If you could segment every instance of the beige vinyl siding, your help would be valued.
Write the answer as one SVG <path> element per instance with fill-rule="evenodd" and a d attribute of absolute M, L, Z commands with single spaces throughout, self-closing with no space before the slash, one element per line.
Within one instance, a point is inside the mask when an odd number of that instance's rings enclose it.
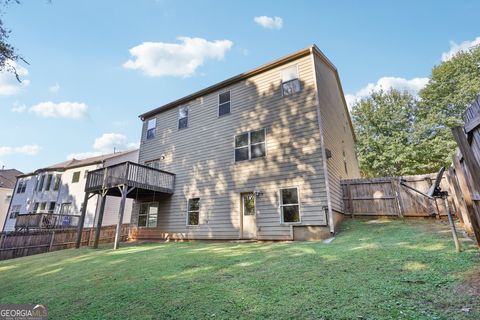
<path fill-rule="evenodd" d="M 236 239 L 240 235 L 240 193 L 258 189 L 264 194 L 257 198 L 257 235 L 259 239 L 292 239 L 291 224 L 280 224 L 279 189 L 286 187 L 299 187 L 302 225 L 327 225 L 325 211 L 326 197 L 316 105 L 312 65 L 310 55 L 296 61 L 262 73 L 182 105 L 189 107 L 189 127 L 178 131 L 178 107 L 167 110 L 157 115 L 156 137 L 150 141 L 145 139 L 147 117 L 144 123 L 139 163 L 163 157 L 160 168 L 176 174 L 175 192 L 170 198 L 162 199 L 159 206 L 158 232 L 172 233 L 184 238 L 200 238 Z M 234 162 L 234 136 L 244 132 L 256 130 L 266 128 L 266 157 L 242 162 Z M 302 88 L 301 92 L 287 97 L 281 97 L 281 69 L 298 63 L 299 76 Z M 186 226 L 187 198 L 200 197 L 200 222 L 198 226 Z M 231 113 L 218 118 L 218 94 L 230 89 L 231 99 Z M 132 218 L 132 223 L 136 223 L 135 213 Z M 134 212 L 139 210 L 135 205 Z"/>
<path fill-rule="evenodd" d="M 341 179 L 348 179 L 361 177 L 355 152 L 355 145 L 353 133 L 350 126 L 349 119 L 349 114 L 346 112 L 335 72 L 322 59 L 315 55 L 315 68 L 317 80 L 317 86 L 325 148 L 330 149 L 332 157 L 327 160 L 328 174 L 330 194 L 332 209 L 339 212 L 343 212 L 343 197 L 340 182 Z M 347 169 L 348 173 L 345 172 L 343 151 L 345 151 L 347 163 Z"/>

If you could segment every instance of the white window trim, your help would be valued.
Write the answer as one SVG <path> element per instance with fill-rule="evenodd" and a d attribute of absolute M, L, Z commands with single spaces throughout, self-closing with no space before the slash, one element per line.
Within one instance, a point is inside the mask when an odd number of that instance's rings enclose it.
<path fill-rule="evenodd" d="M 284 85 L 283 78 L 283 74 L 282 76 L 283 71 L 294 66 L 296 67 L 297 76 L 296 80 L 300 81 L 300 76 L 298 63 L 294 64 L 293 64 L 284 68 L 280 71 L 281 81 L 280 80 L 281 84 L 280 86 L 282 97 L 285 97 L 283 90 L 283 83 Z M 296 79 L 293 79 L 286 82 L 294 81 Z M 299 93 L 301 91 L 301 87 L 300 86 L 300 90 Z M 293 93 L 292 95 L 294 95 Z"/>
<path fill-rule="evenodd" d="M 219 93 L 218 92 L 218 96 L 217 100 L 218 102 L 217 109 L 217 118 L 226 116 L 232 113 L 232 100 L 231 89 L 223 91 Z M 229 113 L 222 115 L 220 115 L 220 106 L 224 104 L 226 104 L 226 102 L 222 104 L 220 104 L 220 95 L 226 93 L 229 92 L 229 96 L 230 100 L 229 101 L 230 105 L 230 109 Z"/>
<path fill-rule="evenodd" d="M 155 138 L 156 134 L 157 123 L 157 119 L 158 118 L 154 117 L 147 120 L 146 121 L 146 127 L 145 136 L 145 140 L 151 140 Z M 148 136 L 148 132 L 153 129 L 154 130 L 154 134 L 153 137 L 149 138 Z M 149 129 L 149 122 L 151 121 L 155 121 L 155 123 L 154 127 Z"/>
<path fill-rule="evenodd" d="M 137 220 L 137 228 L 157 228 L 158 226 L 158 218 L 159 202 L 155 201 L 151 201 L 149 202 L 144 202 L 140 203 L 138 211 Z M 139 226 L 138 224 L 140 213 L 140 206 L 146 204 L 148 205 L 148 209 L 150 209 L 150 205 L 155 204 L 157 207 L 157 223 L 155 227 L 152 227 L 148 226 L 148 224 L 149 213 L 148 211 L 146 215 L 147 217 L 146 223 L 147 225 L 145 226 Z"/>
<path fill-rule="evenodd" d="M 186 199 L 187 203 L 186 212 L 186 226 L 190 228 L 196 228 L 200 227 L 201 223 L 200 225 L 201 204 L 201 198 L 198 196 L 193 196 L 191 197 Z M 189 224 L 189 213 L 192 212 L 196 212 L 194 211 L 190 211 L 189 208 L 189 201 L 193 199 L 198 199 L 199 203 L 198 216 L 198 224 L 196 225 Z"/>
<path fill-rule="evenodd" d="M 279 206 L 278 207 L 280 218 L 280 224 L 283 225 L 290 225 L 301 224 L 302 222 L 302 208 L 300 194 L 300 190 L 299 186 L 289 186 L 291 187 L 286 186 L 288 187 L 283 187 L 279 188 L 278 193 Z M 282 193 L 281 191 L 285 189 L 297 189 L 298 204 L 299 210 L 299 221 L 297 222 L 287 222 L 283 221 L 284 219 L 283 214 L 282 207 L 286 206 L 290 206 L 288 205 L 283 205 Z M 298 205 L 296 204 L 289 204 L 292 205 Z"/>
<path fill-rule="evenodd" d="M 262 128 L 264 129 L 253 130 L 247 131 L 247 132 L 243 132 L 234 136 L 233 146 L 234 148 L 233 149 L 234 163 L 241 163 L 246 161 L 250 161 L 259 159 L 263 159 L 267 157 L 268 156 L 267 145 L 267 135 L 266 128 Z M 265 141 L 263 142 L 253 144 L 253 145 L 257 145 L 263 143 L 265 144 L 265 155 L 262 157 L 252 158 L 251 155 L 251 145 L 252 147 L 251 140 L 251 132 L 259 131 L 261 130 L 265 131 L 264 132 Z M 236 161 L 235 153 L 236 149 L 244 148 L 248 146 L 248 155 L 249 155 L 248 159 Z M 248 145 L 246 146 L 236 148 L 236 137 L 244 134 L 248 133 Z"/>
<path fill-rule="evenodd" d="M 177 130 L 180 131 L 186 129 L 188 129 L 190 124 L 189 120 L 190 116 L 190 107 L 188 106 L 180 106 L 178 109 L 177 127 Z M 182 118 L 180 118 L 180 110 L 184 108 L 188 109 L 187 110 L 187 116 Z M 187 126 L 182 128 L 180 128 L 180 120 L 186 118 L 187 120 Z"/>

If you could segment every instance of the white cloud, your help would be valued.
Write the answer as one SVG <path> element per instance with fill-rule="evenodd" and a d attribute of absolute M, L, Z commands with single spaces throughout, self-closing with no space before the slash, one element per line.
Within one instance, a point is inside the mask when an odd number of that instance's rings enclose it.
<path fill-rule="evenodd" d="M 9 96 L 17 94 L 21 91 L 21 89 L 26 87 L 30 84 L 30 80 L 24 79 L 28 74 L 28 70 L 18 65 L 14 61 L 10 61 L 6 63 L 8 68 L 14 68 L 22 81 L 23 82 L 18 81 L 13 73 L 6 70 L 0 72 L 0 95 L 5 96 Z"/>
<path fill-rule="evenodd" d="M 79 119 L 84 118 L 87 114 L 88 107 L 85 103 L 71 102 L 66 102 L 56 103 L 49 101 L 45 102 L 42 102 L 33 106 L 29 108 L 29 112 L 35 113 L 37 115 L 41 117 L 48 118 L 58 118 Z"/>
<path fill-rule="evenodd" d="M 133 58 L 122 64 L 125 69 L 141 70 L 146 75 L 154 77 L 168 76 L 181 77 L 188 77 L 193 75 L 198 67 L 202 66 L 207 59 L 222 60 L 227 52 L 232 47 L 233 42 L 229 40 L 224 40 L 208 41 L 202 38 L 178 37 L 179 43 L 149 42 L 145 42 L 128 50 Z"/>
<path fill-rule="evenodd" d="M 256 16 L 258 17 L 254 17 L 254 22 L 263 27 L 267 29 L 273 29 L 278 30 L 282 28 L 283 26 L 283 19 L 280 17 Z"/>
<path fill-rule="evenodd" d="M 454 41 L 450 41 L 450 50 L 447 52 L 442 53 L 441 60 L 443 61 L 447 61 L 454 57 L 457 53 L 468 50 L 469 49 L 476 46 L 480 45 L 480 37 L 478 37 L 473 40 L 469 41 L 464 41 L 459 44 L 455 43 Z"/>
<path fill-rule="evenodd" d="M 0 146 L 0 156 L 10 155 L 15 154 L 21 154 L 31 156 L 37 155 L 41 148 L 37 145 L 23 145 L 25 146 L 14 147 L 4 146 Z"/>
<path fill-rule="evenodd" d="M 83 159 L 100 155 L 105 154 L 113 153 L 114 150 L 119 151 L 130 150 L 138 148 L 140 144 L 136 143 L 129 142 L 126 136 L 122 134 L 118 133 L 104 133 L 103 135 L 95 139 L 93 145 L 93 151 L 77 153 L 68 154 L 67 159 L 73 159 L 71 158 L 79 159 Z"/>
<path fill-rule="evenodd" d="M 24 104 L 20 104 L 17 100 L 16 103 L 15 101 L 11 110 L 12 112 L 17 113 L 23 113 L 27 110 L 27 106 Z"/>
<path fill-rule="evenodd" d="M 350 94 L 344 95 L 348 106 L 350 110 L 355 103 L 355 102 L 369 95 L 373 92 L 377 92 L 381 90 L 386 90 L 394 89 L 402 91 L 407 91 L 413 95 L 417 95 L 420 90 L 429 82 L 429 78 L 416 78 L 408 79 L 397 77 L 382 77 L 375 83 L 370 83 L 366 86 L 354 94 Z"/>
<path fill-rule="evenodd" d="M 53 93 L 57 93 L 60 89 L 60 85 L 57 83 L 49 87 L 49 92 Z"/>

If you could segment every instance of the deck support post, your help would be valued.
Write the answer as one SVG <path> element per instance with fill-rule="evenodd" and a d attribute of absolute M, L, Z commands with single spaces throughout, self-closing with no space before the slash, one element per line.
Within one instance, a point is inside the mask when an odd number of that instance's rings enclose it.
<path fill-rule="evenodd" d="M 100 196 L 100 205 L 95 232 L 95 236 L 94 241 L 93 248 L 97 249 L 98 247 L 101 230 L 103 219 L 105 206 L 106 202 L 106 197 L 107 197 L 103 192 Z"/>
<path fill-rule="evenodd" d="M 121 199 L 119 211 L 117 224 L 115 237 L 114 248 L 112 249 L 116 250 L 118 249 L 120 240 L 121 240 L 121 235 L 123 220 L 124 213 L 125 207 L 126 197 L 129 192 L 128 191 L 128 186 L 124 185 L 119 187 L 119 188 L 121 192 Z"/>
<path fill-rule="evenodd" d="M 89 198 L 90 193 L 85 191 L 85 195 L 82 207 L 81 215 L 79 219 L 77 230 L 77 236 L 75 248 L 80 248 L 81 244 L 82 237 L 84 224 L 88 201 L 90 197 Z"/>

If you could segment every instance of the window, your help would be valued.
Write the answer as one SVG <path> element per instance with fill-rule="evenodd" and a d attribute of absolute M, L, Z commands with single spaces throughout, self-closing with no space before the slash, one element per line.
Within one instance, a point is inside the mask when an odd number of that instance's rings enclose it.
<path fill-rule="evenodd" d="M 45 175 L 41 175 L 39 179 L 40 179 L 38 185 L 38 189 L 36 190 L 41 191 L 43 188 L 45 179 Z"/>
<path fill-rule="evenodd" d="M 265 129 L 261 129 L 261 130 L 244 133 L 236 136 L 235 139 L 235 162 L 240 161 L 253 159 L 266 156 Z"/>
<path fill-rule="evenodd" d="M 147 161 L 145 162 L 145 166 L 152 167 L 150 168 L 160 169 L 160 159 L 154 159 L 156 160 Z"/>
<path fill-rule="evenodd" d="M 56 175 L 54 184 L 53 189 L 54 191 L 58 191 L 60 186 L 61 180 L 61 175 Z"/>
<path fill-rule="evenodd" d="M 48 209 L 48 213 L 54 213 L 56 204 L 55 202 L 50 202 L 49 205 Z"/>
<path fill-rule="evenodd" d="M 152 139 L 155 137 L 156 131 L 156 118 L 152 118 L 154 119 L 149 119 L 147 122 L 147 131 L 146 136 L 147 140 Z"/>
<path fill-rule="evenodd" d="M 17 193 L 25 193 L 27 184 L 27 181 L 22 180 L 20 181 L 19 182 L 17 188 Z"/>
<path fill-rule="evenodd" d="M 188 208 L 187 221 L 187 225 L 198 225 L 199 223 L 199 211 L 200 199 L 198 198 L 193 198 L 188 200 Z"/>
<path fill-rule="evenodd" d="M 300 91 L 300 82 L 298 78 L 298 70 L 297 65 L 295 65 L 282 70 L 282 94 L 283 96 L 287 96 L 295 93 Z"/>
<path fill-rule="evenodd" d="M 230 91 L 229 91 L 219 94 L 219 111 L 218 115 L 220 116 L 231 113 L 230 112 Z"/>
<path fill-rule="evenodd" d="M 280 205 L 282 222 L 285 223 L 300 222 L 300 212 L 299 203 L 298 188 L 289 188 L 287 189 L 280 189 Z"/>
<path fill-rule="evenodd" d="M 21 205 L 15 205 L 11 207 L 9 218 L 11 219 L 15 219 L 19 214 L 21 207 Z"/>
<path fill-rule="evenodd" d="M 158 203 L 154 202 L 155 203 L 141 203 L 138 218 L 138 226 L 141 227 L 156 227 L 157 225 L 158 209 Z"/>
<path fill-rule="evenodd" d="M 179 111 L 178 128 L 179 129 L 187 128 L 188 126 L 188 107 L 180 107 Z"/>
<path fill-rule="evenodd" d="M 37 213 L 39 205 L 39 203 L 37 202 L 34 203 L 33 211 L 31 212 L 36 213 Z"/>
<path fill-rule="evenodd" d="M 72 203 L 63 203 L 61 206 L 60 210 L 60 214 L 67 215 L 71 214 L 72 208 Z"/>
<path fill-rule="evenodd" d="M 80 175 L 81 171 L 76 171 L 78 172 L 74 172 L 72 178 L 72 183 L 78 183 L 80 178 Z"/>
<path fill-rule="evenodd" d="M 42 202 L 41 204 L 40 202 L 39 211 L 41 212 L 45 212 L 46 210 L 46 208 L 47 202 Z"/>
<path fill-rule="evenodd" d="M 47 177 L 45 185 L 45 191 L 51 190 L 50 189 L 52 182 L 53 175 L 52 174 L 48 174 L 50 175 L 47 175 Z"/>

